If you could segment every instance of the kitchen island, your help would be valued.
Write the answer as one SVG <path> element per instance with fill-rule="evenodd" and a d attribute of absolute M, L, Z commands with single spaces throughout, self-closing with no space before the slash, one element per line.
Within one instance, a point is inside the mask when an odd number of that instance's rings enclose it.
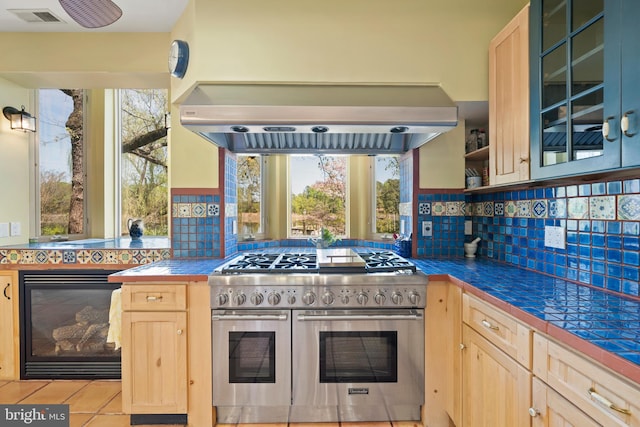
<path fill-rule="evenodd" d="M 640 301 L 588 286 L 578 284 L 492 261 L 480 259 L 412 259 L 418 268 L 429 275 L 430 282 L 439 283 L 446 282 L 506 313 L 541 336 L 557 341 L 586 356 L 627 381 L 635 389 L 640 381 Z M 207 285 L 208 275 L 225 260 L 173 260 L 169 259 L 127 270 L 110 276 L 109 280 L 128 286 L 152 285 L 157 289 L 164 284 L 172 286 L 183 285 L 187 296 L 186 304 L 188 339 L 185 358 L 188 362 L 188 369 L 183 380 L 191 389 L 185 395 L 190 425 L 210 425 L 215 418 L 211 411 L 211 390 L 209 361 L 211 356 L 209 289 Z M 433 301 L 427 301 L 427 312 Z M 426 336 L 427 347 L 431 339 Z"/>

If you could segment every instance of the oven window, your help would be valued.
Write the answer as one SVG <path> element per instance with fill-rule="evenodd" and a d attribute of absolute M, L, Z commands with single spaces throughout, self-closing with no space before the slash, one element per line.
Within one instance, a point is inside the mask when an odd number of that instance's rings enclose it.
<path fill-rule="evenodd" d="M 397 382 L 397 331 L 361 332 L 320 332 L 320 383 L 349 383 L 353 382 L 368 383 Z"/>
<path fill-rule="evenodd" d="M 229 383 L 275 383 L 275 332 L 229 332 Z"/>

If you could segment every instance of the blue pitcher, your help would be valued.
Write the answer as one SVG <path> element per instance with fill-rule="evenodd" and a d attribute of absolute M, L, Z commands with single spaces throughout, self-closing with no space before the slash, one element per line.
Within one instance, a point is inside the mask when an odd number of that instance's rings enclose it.
<path fill-rule="evenodd" d="M 143 222 L 141 219 L 129 219 L 127 225 L 129 231 L 129 235 L 130 235 L 132 239 L 140 239 L 143 234 L 144 229 Z"/>

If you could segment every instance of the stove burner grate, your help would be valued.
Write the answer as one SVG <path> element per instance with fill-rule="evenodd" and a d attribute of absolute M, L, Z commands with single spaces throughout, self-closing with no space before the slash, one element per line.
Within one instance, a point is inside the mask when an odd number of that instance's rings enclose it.
<path fill-rule="evenodd" d="M 301 254 L 284 253 L 281 257 L 273 266 L 274 269 L 316 269 L 317 265 L 316 254 L 299 253 Z"/>
<path fill-rule="evenodd" d="M 225 270 L 257 270 L 268 269 L 278 257 L 278 254 L 256 253 L 249 253 L 231 263 L 224 267 Z"/>

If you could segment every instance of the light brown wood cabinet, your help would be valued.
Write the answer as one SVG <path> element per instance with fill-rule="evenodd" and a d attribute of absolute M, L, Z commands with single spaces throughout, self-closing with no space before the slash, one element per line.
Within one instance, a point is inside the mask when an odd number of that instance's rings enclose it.
<path fill-rule="evenodd" d="M 531 349 L 531 330 L 508 314 L 491 306 L 472 295 L 464 294 L 462 298 L 462 313 L 463 325 L 462 342 L 464 346 L 462 360 L 462 382 L 463 386 L 462 407 L 462 425 L 474 427 L 479 426 L 531 426 L 531 418 L 528 411 L 531 403 L 531 387 L 532 375 L 529 369 Z"/>
<path fill-rule="evenodd" d="M 0 379 L 9 380 L 14 380 L 19 379 L 19 328 L 18 313 L 19 309 L 18 302 L 18 279 L 16 271 L 0 271 L 0 362 Z"/>
<path fill-rule="evenodd" d="M 188 410 L 187 343 L 188 336 L 186 302 L 187 285 L 123 285 L 122 290 L 122 386 L 123 412 L 131 414 L 186 414 Z"/>
<path fill-rule="evenodd" d="M 572 427 L 599 427 L 600 425 L 574 405 L 539 379 L 534 377 L 532 387 L 532 406 L 529 413 L 532 417 L 532 427 L 553 427 L 557 426 Z"/>
<path fill-rule="evenodd" d="M 593 360 L 585 356 L 571 350 L 565 346 L 552 340 L 545 335 L 536 333 L 534 337 L 534 374 L 579 410 L 583 412 L 602 426 L 640 426 L 640 386 L 630 382 Z M 573 425 L 580 425 L 581 418 L 577 414 L 575 419 L 564 413 L 565 418 Z M 538 407 L 534 406 L 536 410 L 542 412 Z"/>
<path fill-rule="evenodd" d="M 530 176 L 529 163 L 529 8 L 528 4 L 509 24 L 494 37 L 489 46 L 489 165 L 490 185 L 505 184 L 528 180 Z"/>

